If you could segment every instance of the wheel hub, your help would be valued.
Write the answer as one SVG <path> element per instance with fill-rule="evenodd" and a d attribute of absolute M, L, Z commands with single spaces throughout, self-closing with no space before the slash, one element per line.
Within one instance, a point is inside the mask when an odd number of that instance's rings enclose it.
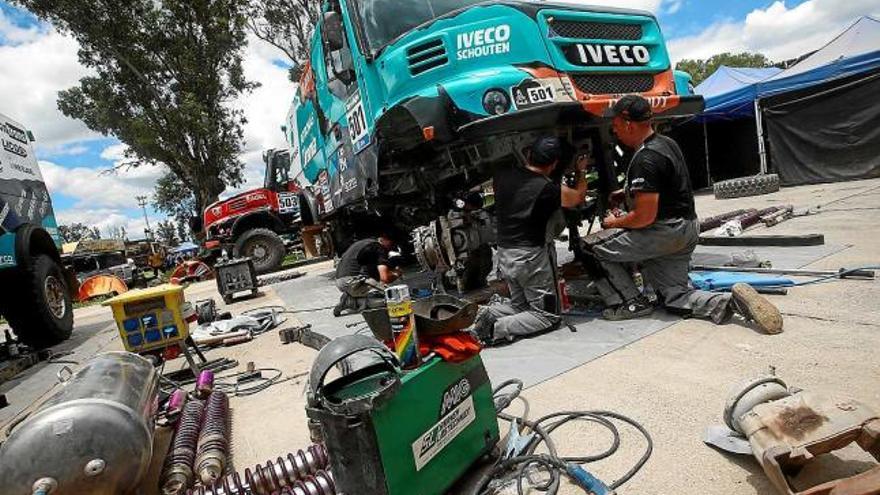
<path fill-rule="evenodd" d="M 61 319 L 65 316 L 67 309 L 67 303 L 65 295 L 65 288 L 63 283 L 57 277 L 49 275 L 44 282 L 44 293 L 48 308 L 55 318 Z"/>
<path fill-rule="evenodd" d="M 251 257 L 258 259 L 264 259 L 268 254 L 268 249 L 265 245 L 261 243 L 256 243 L 251 250 Z"/>

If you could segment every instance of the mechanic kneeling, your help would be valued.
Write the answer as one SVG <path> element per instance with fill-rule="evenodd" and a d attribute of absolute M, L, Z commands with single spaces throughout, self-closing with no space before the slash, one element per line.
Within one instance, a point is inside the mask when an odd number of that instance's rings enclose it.
<path fill-rule="evenodd" d="M 337 288 L 342 292 L 339 302 L 333 310 L 334 316 L 339 317 L 347 310 L 358 312 L 374 308 L 381 307 L 385 304 L 383 290 L 402 275 L 396 263 L 391 261 L 390 252 L 396 247 L 396 243 L 386 232 L 376 238 L 363 239 L 355 242 L 347 249 L 338 262 L 335 276 Z"/>
<path fill-rule="evenodd" d="M 584 203 L 587 187 L 584 172 L 587 166 L 587 157 L 578 157 L 576 165 L 578 179 L 574 188 L 553 182 L 550 178 L 560 159 L 563 147 L 558 137 L 546 136 L 538 139 L 526 153 L 527 163 L 523 166 L 517 163 L 497 167 L 493 180 L 497 219 L 498 271 L 510 290 L 510 303 L 491 303 L 480 308 L 473 329 L 485 345 L 552 330 L 560 324 L 556 256 L 554 240 L 564 226 L 561 207 L 574 207 Z"/>
<path fill-rule="evenodd" d="M 775 306 L 746 284 L 736 284 L 730 293 L 720 293 L 697 290 L 691 286 L 688 274 L 692 254 L 699 240 L 699 224 L 695 210 L 694 197 L 686 163 L 682 153 L 674 140 L 654 133 L 652 109 L 647 100 L 633 94 L 620 99 L 611 110 L 613 130 L 620 144 L 635 151 L 627 171 L 624 190 L 612 194 L 612 204 L 625 201 L 629 213 L 621 216 L 609 215 L 602 224 L 608 230 L 586 240 L 605 273 L 613 291 L 601 291 L 607 307 L 603 315 L 608 320 L 624 320 L 650 314 L 654 307 L 635 285 L 627 265 L 639 264 L 645 285 L 653 288 L 662 304 L 672 312 L 710 319 L 719 324 L 726 322 L 736 313 L 754 321 L 766 333 L 780 333 L 783 326 L 782 316 Z"/>

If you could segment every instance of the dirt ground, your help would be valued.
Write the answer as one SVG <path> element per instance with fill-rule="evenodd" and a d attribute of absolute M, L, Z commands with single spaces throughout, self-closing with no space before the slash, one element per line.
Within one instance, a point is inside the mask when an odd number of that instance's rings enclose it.
<path fill-rule="evenodd" d="M 772 297 L 785 314 L 785 333 L 771 337 L 735 323 L 719 327 L 699 320 L 687 320 L 526 391 L 532 418 L 553 411 L 595 409 L 611 410 L 635 418 L 649 430 L 654 442 L 652 459 L 636 477 L 617 491 L 621 494 L 691 494 L 746 495 L 775 493 L 757 464 L 749 457 L 733 457 L 703 445 L 702 437 L 707 426 L 721 423 L 722 410 L 730 388 L 773 367 L 788 384 L 843 399 L 856 398 L 880 410 L 880 362 L 875 358 L 880 342 L 880 281 L 839 281 L 794 289 L 786 296 Z M 208 358 L 229 357 L 261 367 L 281 369 L 285 377 L 295 377 L 257 395 L 233 398 L 233 463 L 240 470 L 309 445 L 305 415 L 305 377 L 316 352 L 297 344 L 282 345 L 275 330 L 246 344 L 210 351 Z M 774 228 L 767 233 L 824 233 L 828 244 L 851 246 L 810 266 L 819 269 L 880 265 L 880 180 L 790 188 L 769 196 L 717 202 L 711 195 L 698 196 L 698 212 L 703 217 L 742 207 L 759 207 L 792 203 L 798 209 L 823 205 L 818 214 L 794 219 Z M 68 358 L 81 362 L 97 352 L 122 349 L 107 308 L 77 309 L 77 329 L 74 339 L 59 348 L 75 352 Z M 58 365 L 42 364 L 0 387 L 13 405 L 0 411 L 0 423 L 8 423 L 20 410 L 31 408 L 52 389 Z M 609 434 L 578 422 L 555 435 L 561 453 L 572 455 L 592 454 L 608 446 Z M 629 430 L 624 429 L 621 450 L 609 460 L 587 466 L 590 471 L 610 483 L 630 468 L 646 445 Z M 807 484 L 827 475 L 848 475 L 871 466 L 870 458 L 851 448 L 835 459 L 822 460 L 821 469 L 807 470 L 799 481 Z M 235 312 L 281 302 L 269 287 L 260 298 L 237 302 L 228 308 Z M 202 283 L 186 289 L 189 301 L 213 296 L 222 307 L 212 283 Z M 583 493 L 578 489 L 566 485 L 562 494 Z M 294 316 L 284 325 L 297 326 Z"/>

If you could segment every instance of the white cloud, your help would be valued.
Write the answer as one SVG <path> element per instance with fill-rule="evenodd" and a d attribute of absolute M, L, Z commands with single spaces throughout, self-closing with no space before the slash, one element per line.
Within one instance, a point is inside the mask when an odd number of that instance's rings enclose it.
<path fill-rule="evenodd" d="M 667 0 L 664 5 L 665 13 L 670 15 L 675 14 L 681 10 L 685 3 L 685 0 Z"/>
<path fill-rule="evenodd" d="M 136 196 L 142 195 L 151 196 L 155 183 L 164 171 L 158 167 L 140 167 L 133 169 L 125 169 L 109 172 L 103 169 L 95 169 L 83 167 L 67 168 L 48 161 L 41 161 L 40 166 L 49 191 L 53 194 L 61 194 L 76 201 L 75 208 L 137 208 Z"/>
<path fill-rule="evenodd" d="M 241 158 L 246 165 L 244 173 L 245 181 L 236 191 L 260 187 L 263 183 L 264 169 L 262 154 L 264 150 L 275 148 L 285 148 L 287 144 L 281 128 L 284 123 L 294 92 L 294 85 L 288 78 L 288 70 L 272 63 L 277 59 L 282 59 L 283 54 L 264 42 L 250 35 L 243 63 L 244 74 L 249 80 L 259 82 L 261 86 L 238 101 L 236 107 L 243 109 L 248 122 L 244 127 L 245 145 Z M 227 195 L 236 192 L 227 190 Z"/>
<path fill-rule="evenodd" d="M 105 237 L 110 230 L 121 227 L 125 229 L 129 239 L 138 239 L 143 238 L 146 224 L 142 215 L 129 216 L 124 210 L 109 208 L 71 208 L 54 212 L 59 224 L 82 223 L 91 227 L 97 227 Z M 151 227 L 155 228 L 160 219 L 152 216 L 149 218 Z"/>
<path fill-rule="evenodd" d="M 38 25 L 22 26 L 17 24 L 2 10 L 0 10 L 0 43 L 15 45 L 34 41 L 45 32 L 45 26 Z"/>
<path fill-rule="evenodd" d="M 808 0 L 799 5 L 789 8 L 784 1 L 776 1 L 767 8 L 754 10 L 742 21 L 727 21 L 713 24 L 697 35 L 675 39 L 669 42 L 670 51 L 674 60 L 689 58 L 707 58 L 718 53 L 748 51 L 763 53 L 772 59 L 778 61 L 794 58 L 820 48 L 861 16 L 880 14 L 880 3 L 876 0 L 851 0 L 844 2 L 833 0 Z"/>
<path fill-rule="evenodd" d="M 22 32 L 20 28 L 9 30 L 7 26 L 0 25 L 0 31 L 4 37 L 15 37 L 19 43 L 0 45 L 0 94 L 2 98 L 2 111 L 30 128 L 35 134 L 38 148 L 50 154 L 57 153 L 60 148 L 71 143 L 101 137 L 96 133 L 92 132 L 81 122 L 64 116 L 57 108 L 57 92 L 74 86 L 88 72 L 77 60 L 78 43 L 70 37 L 61 34 L 52 28 L 44 25 Z"/>

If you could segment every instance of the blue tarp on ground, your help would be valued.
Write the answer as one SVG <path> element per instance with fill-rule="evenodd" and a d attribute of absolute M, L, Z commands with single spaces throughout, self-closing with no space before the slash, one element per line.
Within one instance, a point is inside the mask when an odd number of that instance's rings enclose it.
<path fill-rule="evenodd" d="M 706 98 L 706 107 L 701 120 L 728 119 L 752 115 L 755 100 L 828 82 L 880 69 L 880 20 L 865 15 L 833 40 L 819 50 L 786 70 L 772 69 L 747 69 L 722 67 L 694 90 Z"/>
<path fill-rule="evenodd" d="M 694 287 L 702 290 L 715 291 L 730 290 L 736 283 L 746 283 L 754 287 L 764 287 L 793 286 L 794 282 L 788 278 L 746 273 L 730 272 L 716 271 L 718 272 L 691 272 L 689 276 Z"/>

